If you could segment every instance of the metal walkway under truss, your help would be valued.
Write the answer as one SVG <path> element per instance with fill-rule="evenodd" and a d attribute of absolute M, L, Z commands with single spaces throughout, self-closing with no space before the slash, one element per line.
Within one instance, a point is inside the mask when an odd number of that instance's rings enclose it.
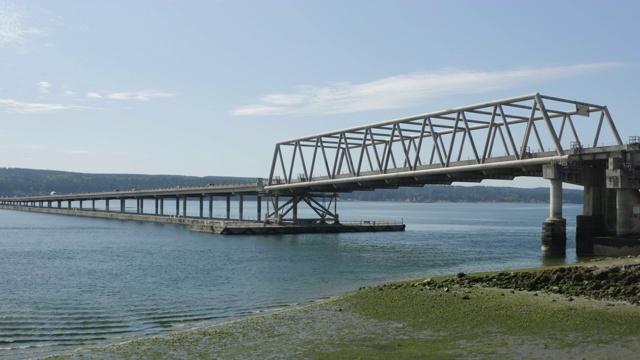
<path fill-rule="evenodd" d="M 335 192 L 404 186 L 421 186 L 427 184 L 449 184 L 455 181 L 479 182 L 484 179 L 512 179 L 516 176 L 540 176 L 542 164 L 566 162 L 569 153 L 601 152 L 598 147 L 623 145 L 606 106 L 550 97 L 537 93 L 528 95 L 420 115 L 280 142 L 276 145 L 266 191 L 273 194 L 296 194 L 310 192 Z"/>

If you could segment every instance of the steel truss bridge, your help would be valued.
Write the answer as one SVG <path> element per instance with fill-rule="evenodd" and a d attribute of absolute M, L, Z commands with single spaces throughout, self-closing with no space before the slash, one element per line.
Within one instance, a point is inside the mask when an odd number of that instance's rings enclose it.
<path fill-rule="evenodd" d="M 529 95 L 430 113 L 280 142 L 276 144 L 266 190 L 270 193 L 298 195 L 313 192 L 336 192 L 407 186 L 422 186 L 426 184 L 450 184 L 454 182 L 479 182 L 485 179 L 497 179 L 510 180 L 517 176 L 542 176 L 542 164 L 566 164 L 572 154 L 595 154 L 623 149 L 624 145 L 606 106 L 551 97 L 537 93 Z"/>

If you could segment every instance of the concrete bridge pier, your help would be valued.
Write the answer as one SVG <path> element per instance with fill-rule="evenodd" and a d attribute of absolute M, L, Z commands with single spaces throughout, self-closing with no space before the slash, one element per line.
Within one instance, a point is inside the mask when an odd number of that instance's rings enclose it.
<path fill-rule="evenodd" d="M 605 166 L 601 164 L 594 164 L 589 167 L 583 167 L 580 184 L 584 186 L 583 215 L 577 216 L 576 241 L 576 252 L 579 256 L 586 255 L 609 256 L 640 255 L 640 204 L 640 199 L 638 173 L 640 169 L 640 160 L 636 153 L 623 153 L 610 154 Z"/>
<path fill-rule="evenodd" d="M 183 209 L 182 216 L 186 218 L 187 216 L 187 209 L 188 197 L 185 195 L 183 198 L 183 203 L 182 201 Z"/>
<path fill-rule="evenodd" d="M 257 216 L 256 220 L 259 221 L 261 220 L 261 209 L 262 197 L 263 196 L 259 195 L 257 197 Z"/>
<path fill-rule="evenodd" d="M 615 235 L 619 237 L 623 237 L 631 235 L 638 235 L 640 232 L 640 214 L 634 214 L 634 204 L 640 203 L 640 195 L 638 191 L 640 185 L 635 168 L 640 164 L 640 160 L 636 154 L 626 154 L 626 156 L 610 157 L 608 160 L 608 167 L 606 171 L 607 187 L 611 189 L 615 189 L 616 197 L 616 203 L 615 218 L 616 228 Z"/>
<path fill-rule="evenodd" d="M 542 226 L 541 249 L 545 254 L 552 255 L 564 255 L 566 252 L 566 221 L 562 216 L 562 190 L 561 167 L 553 164 L 543 166 L 543 178 L 550 180 L 550 216 L 544 221 Z"/>
<path fill-rule="evenodd" d="M 594 254 L 594 238 L 605 235 L 606 232 L 605 221 L 603 214 L 603 197 L 605 189 L 600 186 L 596 186 L 584 185 L 583 190 L 583 215 L 578 215 L 576 219 L 576 254 L 579 256 L 589 256 Z M 604 178 L 604 173 L 601 177 Z"/>
<path fill-rule="evenodd" d="M 639 197 L 637 189 L 620 188 L 616 190 L 616 236 L 621 237 L 639 233 L 634 223 L 634 204 L 638 202 Z"/>

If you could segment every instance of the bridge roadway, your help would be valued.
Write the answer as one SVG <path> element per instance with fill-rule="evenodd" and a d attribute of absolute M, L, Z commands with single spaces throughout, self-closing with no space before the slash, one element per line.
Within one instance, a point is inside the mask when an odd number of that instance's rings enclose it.
<path fill-rule="evenodd" d="M 179 218 L 187 213 L 187 199 L 199 199 L 199 218 L 213 220 L 212 205 L 214 197 L 226 197 L 226 220 L 231 220 L 230 203 L 232 197 L 239 197 L 239 212 L 237 220 L 244 221 L 243 202 L 245 196 L 257 196 L 257 220 L 265 225 L 340 224 L 336 206 L 338 193 L 345 192 L 460 182 L 479 182 L 486 179 L 510 180 L 520 176 L 541 177 L 550 181 L 550 216 L 543 222 L 542 248 L 545 253 L 564 254 L 566 247 L 566 221 L 562 216 L 562 183 L 568 183 L 584 186 L 584 213 L 578 220 L 577 252 L 584 254 L 603 253 L 617 246 L 597 245 L 600 237 L 640 237 L 640 180 L 640 136 L 629 136 L 627 144 L 622 142 L 607 106 L 552 97 L 536 93 L 528 95 L 451 109 L 279 142 L 275 147 L 269 177 L 251 184 L 77 194 L 63 194 L 0 199 L 0 204 L 36 208 L 61 208 L 61 202 L 67 202 L 67 211 L 75 201 L 83 211 L 83 202 L 92 201 L 91 211 L 95 211 L 95 200 L 120 201 L 119 212 L 124 213 L 126 200 L 136 199 L 135 214 L 145 214 L 144 199 L 155 199 L 154 215 L 164 215 L 164 200 L 173 199 L 176 207 L 174 216 Z M 313 219 L 298 218 L 298 205 L 306 205 L 318 216 Z M 263 196 L 267 199 L 267 210 L 263 219 L 261 206 Z M 203 205 L 208 197 L 209 215 L 204 214 Z"/>

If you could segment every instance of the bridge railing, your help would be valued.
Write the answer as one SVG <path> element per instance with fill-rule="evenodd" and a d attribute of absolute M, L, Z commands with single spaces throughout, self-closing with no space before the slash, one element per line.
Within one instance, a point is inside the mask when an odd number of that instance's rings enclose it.
<path fill-rule="evenodd" d="M 565 151 L 577 147 L 596 146 L 602 142 L 623 145 L 607 106 L 550 97 L 536 93 L 524 96 L 430 113 L 280 142 L 276 144 L 267 186 L 352 177 L 356 178 L 398 172 L 407 172 L 467 165 L 487 164 L 498 161 L 516 161 L 529 159 L 535 154 L 549 157 L 565 155 Z"/>

